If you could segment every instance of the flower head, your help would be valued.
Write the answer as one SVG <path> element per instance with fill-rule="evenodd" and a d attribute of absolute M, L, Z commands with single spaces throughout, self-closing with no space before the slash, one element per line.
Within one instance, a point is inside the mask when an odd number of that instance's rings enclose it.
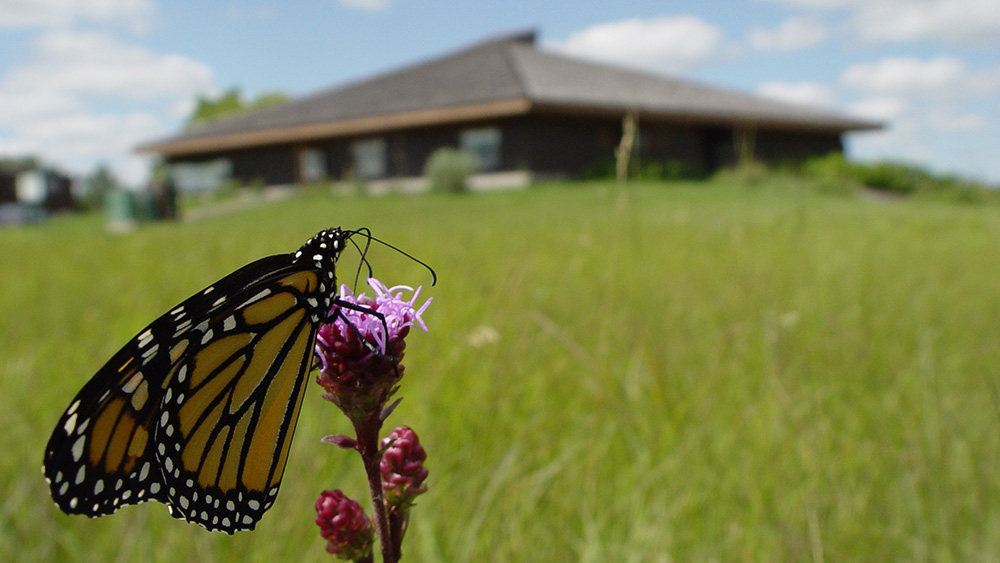
<path fill-rule="evenodd" d="M 405 340 L 410 328 L 415 325 L 427 330 L 421 316 L 430 303 L 430 299 L 415 309 L 421 288 L 402 286 L 387 287 L 376 279 L 369 277 L 368 282 L 374 291 L 375 297 L 369 297 L 362 293 L 356 296 L 345 284 L 341 288 L 340 296 L 332 309 L 334 321 L 320 327 L 317 337 L 315 352 L 321 366 L 321 373 L 316 381 L 326 389 L 325 397 L 333 401 L 353 419 L 382 407 L 394 390 L 404 368 L 401 363 L 405 347 Z M 403 299 L 404 292 L 413 292 L 408 300 Z"/>
<path fill-rule="evenodd" d="M 416 496 L 426 491 L 427 487 L 424 483 L 429 471 L 423 466 L 426 456 L 424 448 L 420 445 L 418 436 L 410 427 L 403 426 L 395 429 L 382 441 L 381 446 L 385 448 L 380 465 L 385 500 L 390 509 L 406 511 L 412 504 Z"/>
<path fill-rule="evenodd" d="M 317 513 L 316 522 L 320 529 L 322 537 L 328 541 L 326 550 L 342 559 L 356 561 L 366 558 L 370 559 L 373 542 L 373 531 L 371 522 L 358 503 L 348 498 L 339 490 L 323 491 L 318 498 L 315 505 Z"/>

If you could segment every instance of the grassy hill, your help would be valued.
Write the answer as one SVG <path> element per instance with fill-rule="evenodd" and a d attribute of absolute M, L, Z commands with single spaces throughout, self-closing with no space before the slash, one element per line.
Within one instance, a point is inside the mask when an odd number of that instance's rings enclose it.
<path fill-rule="evenodd" d="M 569 561 L 996 560 L 1000 544 L 1000 207 L 923 199 L 891 200 L 836 196 L 789 188 L 740 189 L 720 184 L 635 185 L 624 199 L 607 183 L 549 185 L 523 192 L 459 196 L 336 198 L 317 193 L 201 221 L 150 226 L 128 236 L 106 235 L 98 217 L 73 217 L 0 233 L 0 560 L 327 560 L 312 507 L 321 489 L 341 488 L 358 500 L 367 497 L 360 465 L 348 453 L 318 442 L 323 435 L 348 432 L 346 420 L 313 389 L 306 398 L 280 496 L 254 532 L 228 537 L 171 519 L 162 504 L 143 504 L 97 520 L 65 516 L 52 505 L 39 470 L 45 441 L 63 408 L 98 367 L 149 320 L 228 272 L 262 255 L 292 251 L 322 227 L 364 227 L 435 266 L 440 279 L 425 317 L 431 332 L 410 335 L 400 404 L 387 426 L 407 424 L 418 430 L 428 453 L 429 489 L 416 508 L 403 550 L 407 561 Z M 398 254 L 376 246 L 369 258 L 383 282 L 427 285 L 427 272 Z M 339 264 L 341 281 L 352 279 L 357 257 L 346 253 Z"/>

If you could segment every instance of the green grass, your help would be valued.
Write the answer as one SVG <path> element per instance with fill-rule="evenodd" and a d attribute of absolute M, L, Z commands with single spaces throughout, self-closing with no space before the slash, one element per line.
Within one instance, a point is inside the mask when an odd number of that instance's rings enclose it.
<path fill-rule="evenodd" d="M 366 497 L 360 464 L 347 453 L 317 442 L 322 435 L 349 431 L 341 414 L 314 393 L 306 399 L 279 500 L 254 531 L 226 537 L 171 519 L 161 504 L 143 504 L 97 520 L 65 516 L 51 504 L 39 467 L 50 429 L 77 390 L 114 351 L 157 314 L 240 265 L 266 254 L 291 251 L 322 227 L 361 225 L 433 265 L 441 278 L 426 318 L 432 332 L 410 335 L 400 405 L 388 423 L 415 427 L 428 450 L 429 491 L 415 508 L 403 552 L 408 561 L 997 561 L 1000 550 L 1000 207 L 921 200 L 874 201 L 774 188 L 748 190 L 716 185 L 639 185 L 622 205 L 613 188 L 599 184 L 551 186 L 504 194 L 336 199 L 318 193 L 200 222 L 150 226 L 128 236 L 105 235 L 98 217 L 62 218 L 42 226 L 0 232 L 0 560 L 327 561 L 311 507 L 321 489 L 341 488 L 359 500 Z M 426 272 L 398 254 L 376 248 L 370 257 L 379 278 L 390 283 L 428 283 Z M 349 278 L 357 261 L 347 254 L 341 259 L 340 278 Z M 474 338 L 491 330 L 499 337 L 493 343 Z"/>

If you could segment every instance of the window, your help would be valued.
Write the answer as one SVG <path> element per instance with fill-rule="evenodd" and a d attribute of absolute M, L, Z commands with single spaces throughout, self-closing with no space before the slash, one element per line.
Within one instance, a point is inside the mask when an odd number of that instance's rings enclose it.
<path fill-rule="evenodd" d="M 209 191 L 217 188 L 232 177 L 232 162 L 228 159 L 217 159 L 209 161 L 194 163 L 177 163 L 170 166 L 170 174 L 174 181 L 178 191 L 192 192 Z"/>
<path fill-rule="evenodd" d="M 355 176 L 360 179 L 372 179 L 384 177 L 387 173 L 386 158 L 386 143 L 384 139 L 379 138 L 354 142 L 351 146 L 351 152 L 353 160 Z"/>
<path fill-rule="evenodd" d="M 299 154 L 299 180 L 303 182 L 313 182 L 322 180 L 326 178 L 326 160 L 324 152 L 320 149 L 316 148 L 304 148 Z"/>
<path fill-rule="evenodd" d="M 460 147 L 474 156 L 476 160 L 478 169 L 482 171 L 496 170 L 500 165 L 501 130 L 495 126 L 486 128 L 469 129 L 461 132 L 460 137 Z"/>

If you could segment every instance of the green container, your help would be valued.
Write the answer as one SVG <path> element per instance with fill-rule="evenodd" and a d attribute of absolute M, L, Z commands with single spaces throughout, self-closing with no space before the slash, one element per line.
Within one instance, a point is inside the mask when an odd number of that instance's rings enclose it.
<path fill-rule="evenodd" d="M 130 191 L 121 189 L 115 189 L 107 192 L 104 201 L 104 208 L 108 226 L 112 229 L 128 228 L 135 225 L 136 219 L 136 203 L 134 194 Z"/>
<path fill-rule="evenodd" d="M 156 219 L 156 203 L 154 198 L 151 193 L 144 191 L 134 194 L 135 206 L 135 219 L 140 222 L 149 222 Z"/>

